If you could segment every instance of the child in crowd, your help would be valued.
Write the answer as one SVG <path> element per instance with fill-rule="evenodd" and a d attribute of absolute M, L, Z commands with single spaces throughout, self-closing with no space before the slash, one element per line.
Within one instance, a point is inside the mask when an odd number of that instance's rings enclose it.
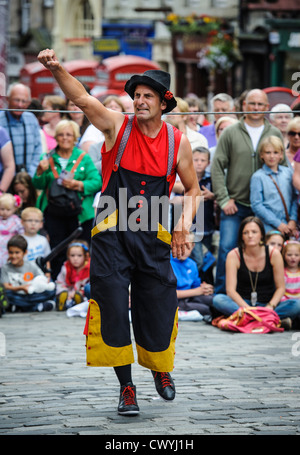
<path fill-rule="evenodd" d="M 214 290 L 212 285 L 205 282 L 201 282 L 196 262 L 190 257 L 194 244 L 192 244 L 191 248 L 186 248 L 184 256 L 180 259 L 174 258 L 171 255 L 171 264 L 175 275 L 177 279 L 177 293 L 179 310 L 184 311 L 197 310 L 202 316 L 211 317 L 212 315 L 211 310 Z"/>
<path fill-rule="evenodd" d="M 27 260 L 31 261 L 35 260 L 39 257 L 44 257 L 48 255 L 51 251 L 49 243 L 46 237 L 39 234 L 39 233 L 43 226 L 43 214 L 41 210 L 35 207 L 28 207 L 23 210 L 21 215 L 21 219 L 24 230 L 24 236 L 27 241 L 28 245 L 27 254 Z"/>
<path fill-rule="evenodd" d="M 49 311 L 56 307 L 54 299 L 55 295 L 55 290 L 47 290 L 40 293 L 34 292 L 29 294 L 29 287 L 33 278 L 40 275 L 44 275 L 41 269 L 33 262 L 27 261 L 25 258 L 27 251 L 27 240 L 21 235 L 15 235 L 7 242 L 8 258 L 8 262 L 1 268 L 1 283 L 5 290 L 6 296 L 9 302 L 12 311 L 18 310 L 26 312 L 31 311 Z"/>
<path fill-rule="evenodd" d="M 285 242 L 284 242 L 282 254 L 284 261 L 284 270 L 286 290 L 282 300 L 295 299 L 300 299 L 300 243 L 295 240 L 290 240 Z"/>
<path fill-rule="evenodd" d="M 67 309 L 88 299 L 90 295 L 89 279 L 90 271 L 90 261 L 89 250 L 87 242 L 80 240 L 73 242 L 67 247 L 67 260 L 63 265 L 56 281 L 57 290 L 56 292 L 57 310 L 62 311 Z"/>
<path fill-rule="evenodd" d="M 262 168 L 255 172 L 251 178 L 250 187 L 250 200 L 252 209 L 255 215 L 263 221 L 266 232 L 270 230 L 275 229 L 288 236 L 292 235 L 296 235 L 297 209 L 297 194 L 292 182 L 293 173 L 290 168 L 279 164 L 283 158 L 283 142 L 277 137 L 273 136 L 269 136 L 262 141 L 259 149 L 260 157 L 263 163 Z"/>
<path fill-rule="evenodd" d="M 7 262 L 8 254 L 7 248 L 7 244 L 10 238 L 17 234 L 24 234 L 24 229 L 20 219 L 15 213 L 21 205 L 21 200 L 19 196 L 6 193 L 0 194 L 0 268 Z"/>
<path fill-rule="evenodd" d="M 193 161 L 201 191 L 201 195 L 204 199 L 204 206 L 198 208 L 205 216 L 201 215 L 198 217 L 203 225 L 199 226 L 196 222 L 195 241 L 196 239 L 195 245 L 191 253 L 191 257 L 197 264 L 200 275 L 203 264 L 203 244 L 210 253 L 212 246 L 212 239 L 214 231 L 214 195 L 212 191 L 212 184 L 210 174 L 206 170 L 210 163 L 210 153 L 208 149 L 204 147 L 196 147 L 193 151 Z"/>
<path fill-rule="evenodd" d="M 50 254 L 51 251 L 48 239 L 43 235 L 39 233 L 43 226 L 43 214 L 41 210 L 35 207 L 27 207 L 22 211 L 21 218 L 22 224 L 24 228 L 24 233 L 23 235 L 27 242 L 28 246 L 26 259 L 29 261 L 35 261 L 39 257 L 44 257 Z M 50 271 L 50 263 L 47 263 L 47 267 Z M 50 279 L 50 272 L 49 277 Z"/>
<path fill-rule="evenodd" d="M 270 230 L 272 231 L 268 231 L 265 237 L 265 242 L 266 244 L 278 249 L 280 250 L 278 251 L 282 251 L 283 245 L 285 240 L 285 236 L 279 231 L 275 230 Z"/>

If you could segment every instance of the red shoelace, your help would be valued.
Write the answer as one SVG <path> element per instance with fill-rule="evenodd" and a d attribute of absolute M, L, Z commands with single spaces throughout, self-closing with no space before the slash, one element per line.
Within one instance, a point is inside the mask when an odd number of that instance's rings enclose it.
<path fill-rule="evenodd" d="M 122 393 L 123 398 L 124 396 L 125 405 L 134 405 L 136 404 L 135 399 L 135 395 L 134 391 L 131 386 L 127 386 Z"/>
<path fill-rule="evenodd" d="M 172 386 L 171 385 L 170 379 L 168 373 L 162 373 L 156 372 L 155 377 L 155 379 L 157 375 L 160 375 L 160 378 L 163 389 L 164 388 L 168 386 Z"/>

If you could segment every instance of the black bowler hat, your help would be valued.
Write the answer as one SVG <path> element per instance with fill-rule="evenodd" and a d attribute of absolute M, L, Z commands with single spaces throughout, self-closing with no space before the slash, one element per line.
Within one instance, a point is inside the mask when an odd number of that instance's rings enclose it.
<path fill-rule="evenodd" d="M 172 111 L 176 107 L 177 103 L 172 92 L 169 91 L 170 85 L 170 74 L 166 72 L 159 70 L 149 70 L 140 75 L 134 75 L 126 82 L 125 87 L 125 91 L 129 94 L 132 99 L 134 98 L 134 92 L 137 85 L 145 85 L 149 86 L 155 90 L 160 94 L 162 100 L 166 101 L 167 105 L 166 109 L 162 112 L 166 113 Z"/>

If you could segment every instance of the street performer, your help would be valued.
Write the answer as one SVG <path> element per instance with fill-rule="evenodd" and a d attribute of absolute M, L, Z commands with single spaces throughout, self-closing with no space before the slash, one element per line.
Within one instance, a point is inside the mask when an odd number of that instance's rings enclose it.
<path fill-rule="evenodd" d="M 141 75 L 134 75 L 126 82 L 125 89 L 134 101 L 134 115 L 130 116 L 105 108 L 100 101 L 86 92 L 82 85 L 63 68 L 52 49 L 40 52 L 38 60 L 50 70 L 67 98 L 82 110 L 94 126 L 105 134 L 105 142 L 102 148 L 102 171 L 103 185 L 96 218 L 92 231 L 90 275 L 91 295 L 85 330 L 87 341 L 87 365 L 113 367 L 120 384 L 120 395 L 118 413 L 122 415 L 135 415 L 139 413 L 135 387 L 132 382 L 131 365 L 134 361 L 130 330 L 129 309 L 129 289 L 131 318 L 139 364 L 151 370 L 157 391 L 165 400 L 173 400 L 175 396 L 175 385 L 170 373 L 174 367 L 175 343 L 178 327 L 178 307 L 176 293 L 176 280 L 170 262 L 170 250 L 175 258 L 181 258 L 190 242 L 189 231 L 198 206 L 200 191 L 193 164 L 191 147 L 185 135 L 162 120 L 162 115 L 173 110 L 177 103 L 170 89 L 170 74 L 159 70 L 150 70 Z M 170 209 L 160 202 L 169 197 L 176 178 L 177 172 L 185 189 L 183 210 L 170 234 L 165 214 Z"/>

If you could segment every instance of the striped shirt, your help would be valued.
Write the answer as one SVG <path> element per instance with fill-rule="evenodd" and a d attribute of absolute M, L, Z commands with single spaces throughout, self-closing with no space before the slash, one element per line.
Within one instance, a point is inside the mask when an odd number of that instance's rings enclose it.
<path fill-rule="evenodd" d="M 285 279 L 285 284 L 286 288 L 285 295 L 281 298 L 282 301 L 290 299 L 300 299 L 300 270 L 296 272 L 291 272 L 286 269 L 285 269 L 284 273 Z"/>

